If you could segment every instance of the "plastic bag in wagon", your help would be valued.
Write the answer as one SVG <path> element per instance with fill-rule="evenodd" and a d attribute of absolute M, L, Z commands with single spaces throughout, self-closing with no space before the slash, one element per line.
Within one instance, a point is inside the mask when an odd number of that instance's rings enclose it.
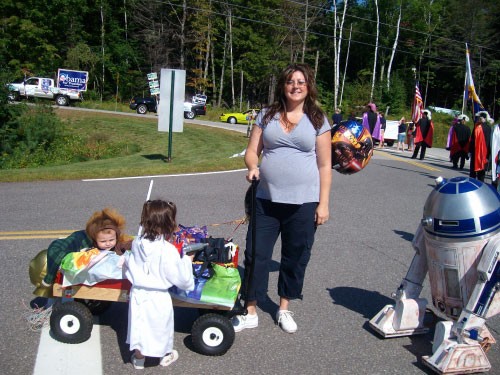
<path fill-rule="evenodd" d="M 241 279 L 237 268 L 213 264 L 214 275 L 208 279 L 203 274 L 195 279 L 195 289 L 190 292 L 184 291 L 177 288 L 175 286 L 169 289 L 171 295 L 180 300 L 195 304 L 207 304 L 227 307 L 232 308 L 236 300 L 241 284 Z M 196 267 L 201 267 L 201 264 L 194 264 L 196 273 Z"/>

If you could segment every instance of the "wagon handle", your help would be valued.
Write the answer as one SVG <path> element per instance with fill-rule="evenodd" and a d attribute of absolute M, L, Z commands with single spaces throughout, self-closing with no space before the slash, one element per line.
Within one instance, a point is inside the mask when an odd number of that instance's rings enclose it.
<path fill-rule="evenodd" d="M 246 297 L 244 306 L 245 316 L 247 312 L 249 292 L 252 286 L 253 282 L 253 278 L 255 263 L 255 251 L 256 243 L 255 245 L 256 231 L 256 202 L 257 180 L 254 176 L 251 183 L 251 243 L 252 241 L 251 250 L 252 258 L 249 273 L 248 280 L 246 284 Z"/>

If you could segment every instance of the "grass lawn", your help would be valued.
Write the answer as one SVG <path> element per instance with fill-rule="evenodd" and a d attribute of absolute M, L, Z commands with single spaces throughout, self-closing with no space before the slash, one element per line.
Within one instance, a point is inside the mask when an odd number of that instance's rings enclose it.
<path fill-rule="evenodd" d="M 88 137 L 105 138 L 111 141 L 127 143 L 124 147 L 130 147 L 130 150 L 140 150 L 124 156 L 100 160 L 94 160 L 63 165 L 47 166 L 36 168 L 0 170 L 0 181 L 4 182 L 117 177 L 144 175 L 169 174 L 208 171 L 225 170 L 244 168 L 243 157 L 229 158 L 234 154 L 239 153 L 245 149 L 248 141 L 245 134 L 216 128 L 185 123 L 183 133 L 172 133 L 172 161 L 167 163 L 169 134 L 157 131 L 157 119 L 153 119 L 87 112 L 60 110 L 55 111 L 64 122 L 65 126 L 73 132 Z"/>

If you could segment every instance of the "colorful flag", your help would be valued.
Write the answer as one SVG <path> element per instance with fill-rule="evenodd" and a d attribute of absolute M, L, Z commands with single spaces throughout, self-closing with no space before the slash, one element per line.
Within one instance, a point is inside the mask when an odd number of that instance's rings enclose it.
<path fill-rule="evenodd" d="M 464 94 L 464 101 L 472 100 L 473 111 L 474 121 L 477 120 L 475 114 L 481 111 L 485 111 L 485 109 L 476 93 L 474 83 L 472 76 L 470 60 L 470 56 L 467 44 L 466 45 L 466 76 Z"/>
<path fill-rule="evenodd" d="M 413 103 L 412 108 L 412 120 L 415 124 L 422 117 L 423 109 L 423 103 L 422 99 L 418 85 L 418 81 L 415 81 L 415 94 Z"/>

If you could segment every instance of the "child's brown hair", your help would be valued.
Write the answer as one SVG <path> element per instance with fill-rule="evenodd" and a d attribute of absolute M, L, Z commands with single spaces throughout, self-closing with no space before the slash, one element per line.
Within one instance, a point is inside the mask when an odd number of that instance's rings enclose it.
<path fill-rule="evenodd" d="M 99 232 L 110 233 L 111 230 L 116 233 L 117 241 L 116 250 L 122 250 L 119 245 L 129 242 L 131 238 L 121 232 L 125 230 L 126 219 L 119 214 L 117 210 L 107 207 L 101 211 L 95 211 L 86 224 L 86 233 L 95 243 L 96 237 Z"/>
<path fill-rule="evenodd" d="M 177 209 L 174 203 L 161 200 L 148 200 L 143 206 L 141 217 L 141 225 L 143 228 L 143 236 L 147 239 L 152 241 L 161 236 L 166 239 L 173 233 L 174 233 L 177 227 L 176 218 Z"/>

